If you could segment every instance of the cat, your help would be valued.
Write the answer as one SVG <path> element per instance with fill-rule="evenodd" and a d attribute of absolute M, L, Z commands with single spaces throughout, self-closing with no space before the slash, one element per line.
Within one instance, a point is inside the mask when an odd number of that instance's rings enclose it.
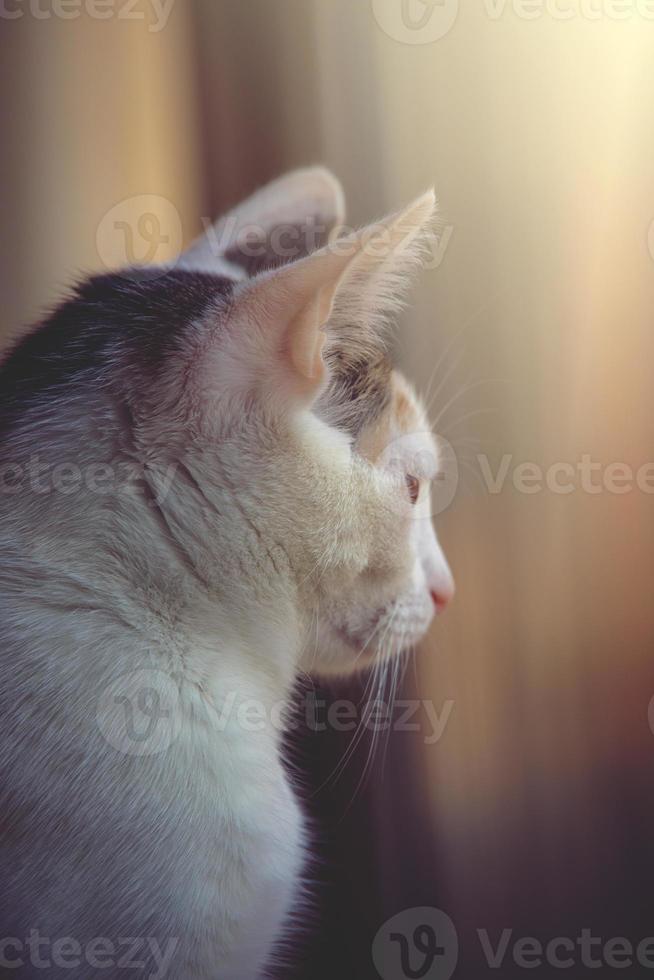
<path fill-rule="evenodd" d="M 0 490 L 0 612 L 4 629 L 0 688 L 0 861 L 0 961 L 2 975 L 64 977 L 172 977 L 176 980 L 250 980 L 262 976 L 299 895 L 309 835 L 280 757 L 283 721 L 272 722 L 302 669 L 324 675 L 353 672 L 418 641 L 453 593 L 452 577 L 430 521 L 429 487 L 438 453 L 414 390 L 387 358 L 384 331 L 420 258 L 436 205 L 432 191 L 378 225 L 344 235 L 343 189 L 327 170 L 311 167 L 279 179 L 213 226 L 170 267 L 125 270 L 87 278 L 36 330 L 17 343 L 0 368 Z M 293 243 L 281 252 L 279 230 Z"/>

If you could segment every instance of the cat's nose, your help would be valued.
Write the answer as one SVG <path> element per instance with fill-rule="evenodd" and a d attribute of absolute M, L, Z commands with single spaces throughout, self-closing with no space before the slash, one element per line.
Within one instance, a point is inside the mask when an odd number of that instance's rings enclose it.
<path fill-rule="evenodd" d="M 448 563 L 435 535 L 432 527 L 429 534 L 422 538 L 424 579 L 425 584 L 431 596 L 436 612 L 440 613 L 448 606 L 455 594 L 455 588 L 454 579 Z"/>
<path fill-rule="evenodd" d="M 454 588 L 449 593 L 442 590 L 438 591 L 438 592 L 432 589 L 431 594 L 432 599 L 437 612 L 438 613 L 442 612 L 450 602 L 454 594 Z"/>
<path fill-rule="evenodd" d="M 455 588 L 454 581 L 451 574 L 439 576 L 439 582 L 432 584 L 430 591 L 433 603 L 436 609 L 437 613 L 441 613 L 449 604 L 453 598 L 455 593 Z"/>

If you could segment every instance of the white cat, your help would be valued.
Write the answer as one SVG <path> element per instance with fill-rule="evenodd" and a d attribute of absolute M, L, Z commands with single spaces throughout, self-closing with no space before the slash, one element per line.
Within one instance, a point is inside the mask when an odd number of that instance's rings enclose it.
<path fill-rule="evenodd" d="M 0 371 L 1 519 L 0 609 L 3 627 L 0 697 L 1 830 L 0 961 L 2 975 L 64 977 L 173 977 L 177 980 L 252 980 L 261 975 L 297 896 L 307 842 L 301 813 L 281 765 L 281 711 L 299 670 L 350 672 L 417 641 L 454 588 L 429 518 L 429 482 L 436 451 L 418 400 L 384 354 L 382 323 L 393 314 L 434 212 L 431 192 L 381 225 L 342 237 L 308 254 L 301 237 L 290 262 L 269 268 L 281 249 L 273 233 L 315 223 L 324 235 L 342 221 L 342 190 L 330 174 L 317 168 L 290 175 L 260 192 L 192 247 L 175 269 L 135 270 L 89 279 L 6 359 Z M 255 223 L 262 248 L 253 257 L 239 235 Z"/>

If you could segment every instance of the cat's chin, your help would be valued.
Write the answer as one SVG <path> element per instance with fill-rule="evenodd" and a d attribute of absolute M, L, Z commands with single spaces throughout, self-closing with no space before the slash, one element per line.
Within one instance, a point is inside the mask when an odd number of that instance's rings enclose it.
<path fill-rule="evenodd" d="M 365 632 L 352 632 L 346 627 L 333 626 L 333 629 L 342 644 L 348 651 L 361 659 L 365 665 L 375 659 L 376 649 L 374 642 L 370 640 L 370 631 Z"/>
<path fill-rule="evenodd" d="M 415 647 L 424 638 L 429 626 L 429 622 L 414 630 L 408 631 L 394 638 L 396 642 L 379 642 L 385 631 L 384 622 L 386 615 L 384 610 L 364 628 L 358 629 L 342 623 L 321 621 L 313 647 L 311 662 L 304 667 L 308 672 L 325 676 L 339 676 L 355 674 L 366 670 L 380 660 L 391 660 Z"/>

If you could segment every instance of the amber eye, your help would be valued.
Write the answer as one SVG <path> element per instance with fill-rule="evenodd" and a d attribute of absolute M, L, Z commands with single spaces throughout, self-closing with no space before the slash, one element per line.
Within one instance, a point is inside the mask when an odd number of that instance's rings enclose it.
<path fill-rule="evenodd" d="M 409 492 L 410 501 L 414 505 L 416 504 L 419 496 L 420 488 L 420 481 L 414 476 L 407 474 L 405 478 L 407 487 Z"/>

